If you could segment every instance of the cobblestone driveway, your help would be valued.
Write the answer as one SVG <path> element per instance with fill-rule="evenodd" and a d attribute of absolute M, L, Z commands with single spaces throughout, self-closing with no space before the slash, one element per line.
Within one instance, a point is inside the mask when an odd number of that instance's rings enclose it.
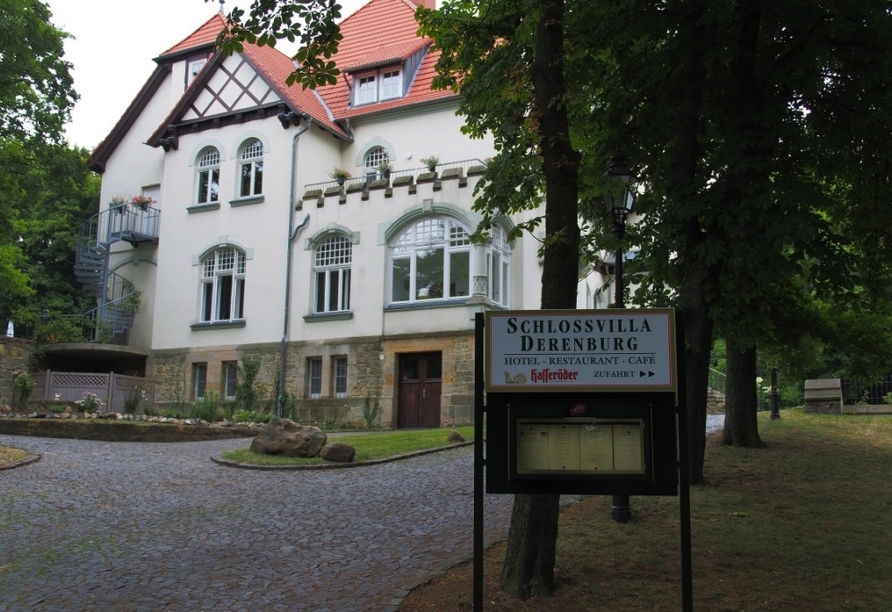
<path fill-rule="evenodd" d="M 247 444 L 247 440 L 182 443 L 120 443 L 0 436 L 0 443 L 44 455 L 40 462 L 0 473 L 0 610 L 131 611 L 170 610 L 182 611 L 273 610 L 353 611 L 388 610 L 402 593 L 458 561 L 471 557 L 473 546 L 473 447 L 467 447 L 382 465 L 340 470 L 274 472 L 232 469 L 214 464 L 209 457 Z M 504 537 L 510 517 L 511 496 L 486 496 L 487 540 Z"/>

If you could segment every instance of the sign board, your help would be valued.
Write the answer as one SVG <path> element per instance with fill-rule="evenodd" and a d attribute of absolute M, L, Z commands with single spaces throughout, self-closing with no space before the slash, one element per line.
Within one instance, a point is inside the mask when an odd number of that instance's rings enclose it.
<path fill-rule="evenodd" d="M 505 392 L 516 393 L 570 391 L 675 391 L 677 383 L 674 309 L 608 309 L 604 310 L 512 311 L 488 312 L 486 322 L 485 389 L 489 392 Z"/>

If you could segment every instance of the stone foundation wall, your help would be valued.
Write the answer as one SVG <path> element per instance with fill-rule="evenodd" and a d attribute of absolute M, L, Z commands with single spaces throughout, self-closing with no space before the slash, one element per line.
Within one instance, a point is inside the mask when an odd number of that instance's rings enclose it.
<path fill-rule="evenodd" d="M 405 338 L 349 338 L 318 342 L 292 342 L 287 345 L 284 377 L 285 389 L 289 396 L 283 409 L 283 415 L 303 424 L 320 426 L 350 424 L 359 427 L 367 426 L 367 407 L 373 409 L 377 401 L 378 409 L 374 425 L 382 427 L 395 427 L 398 398 L 397 376 L 399 355 L 404 353 L 441 352 L 443 361 L 441 400 L 441 426 L 450 426 L 474 423 L 473 392 L 474 338 L 471 331 L 461 334 L 435 334 Z M 172 407 L 185 411 L 194 403 L 193 363 L 207 363 L 206 392 L 222 396 L 224 361 L 241 361 L 245 358 L 259 358 L 261 363 L 256 384 L 257 403 L 254 410 L 275 413 L 281 345 L 273 343 L 255 345 L 155 351 L 149 363 L 149 370 L 156 383 L 156 408 Z M 307 365 L 310 358 L 322 360 L 322 398 L 307 398 Z M 347 357 L 347 391 L 344 397 L 334 397 L 334 364 L 337 357 Z"/>

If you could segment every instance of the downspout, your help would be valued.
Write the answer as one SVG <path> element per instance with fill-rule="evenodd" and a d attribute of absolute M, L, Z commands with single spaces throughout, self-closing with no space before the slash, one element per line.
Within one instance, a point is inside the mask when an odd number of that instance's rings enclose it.
<path fill-rule="evenodd" d="M 288 205 L 288 229 L 286 255 L 286 267 L 283 332 L 280 351 L 279 384 L 276 413 L 278 418 L 282 417 L 285 388 L 286 352 L 289 326 L 293 244 L 301 230 L 308 225 L 310 217 L 309 212 L 295 229 L 294 224 L 294 214 L 296 183 L 297 174 L 298 142 L 301 135 L 310 129 L 314 119 L 307 115 L 302 115 L 306 121 L 306 125 L 293 136 L 291 153 L 292 157 L 290 179 L 290 189 Z"/>

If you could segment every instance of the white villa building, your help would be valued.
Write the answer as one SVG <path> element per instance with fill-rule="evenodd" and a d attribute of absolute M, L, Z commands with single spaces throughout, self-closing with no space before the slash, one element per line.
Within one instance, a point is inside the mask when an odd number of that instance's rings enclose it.
<path fill-rule="evenodd" d="M 225 21 L 220 13 L 154 60 L 158 66 L 88 163 L 102 175 L 101 207 L 79 249 L 78 271 L 84 284 L 96 286 L 105 337 L 93 349 L 92 361 L 103 360 L 110 370 L 153 378 L 157 405 L 213 394 L 232 399 L 240 360 L 248 357 L 261 359 L 258 387 L 264 402 L 274 398 L 279 379 L 300 408 L 302 422 L 361 421 L 366 400 L 380 403 L 381 425 L 397 427 L 441 426 L 473 421 L 474 316 L 484 310 L 539 308 L 541 267 L 537 240 L 529 236 L 507 243 L 512 220 L 504 219 L 484 245 L 469 240 L 482 217 L 472 210 L 474 188 L 492 150 L 492 142 L 463 136 L 455 93 L 431 90 L 435 57 L 430 40 L 417 37 L 413 1 L 373 0 L 340 23 L 344 37 L 335 59 L 342 72 L 337 84 L 313 91 L 284 85 L 293 61 L 276 49 L 246 45 L 244 51 L 225 58 L 213 45 Z M 353 174 L 341 185 L 331 176 L 338 167 Z M 424 161 L 434 155 L 439 161 L 432 173 Z"/>

